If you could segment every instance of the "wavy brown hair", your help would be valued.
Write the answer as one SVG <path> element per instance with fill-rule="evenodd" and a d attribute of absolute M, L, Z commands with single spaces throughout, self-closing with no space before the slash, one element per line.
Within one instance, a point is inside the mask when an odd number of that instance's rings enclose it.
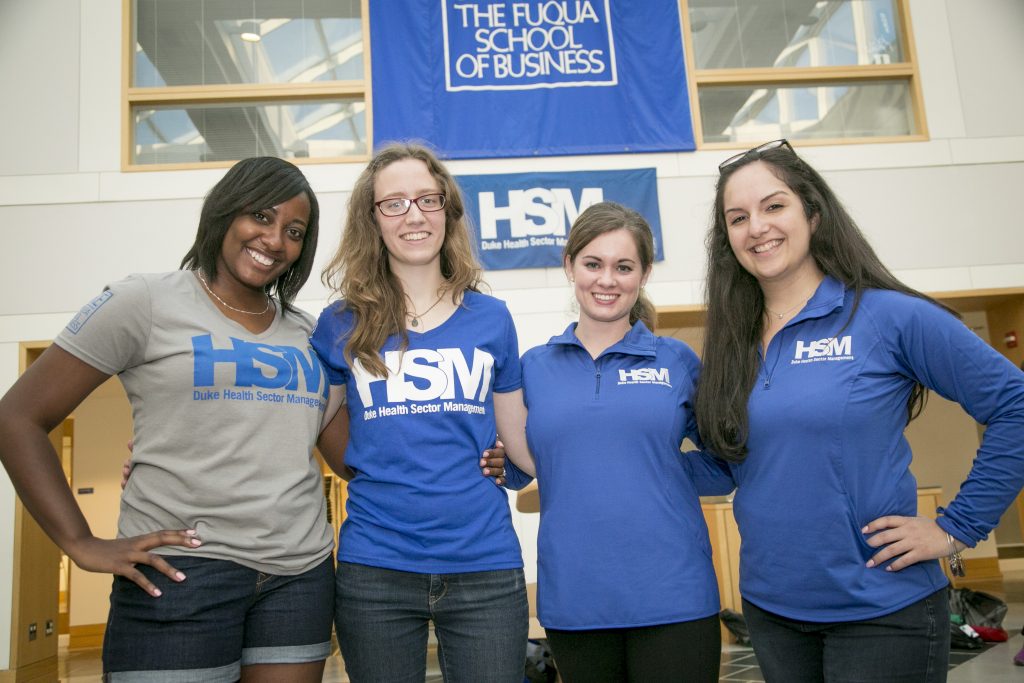
<path fill-rule="evenodd" d="M 571 227 L 563 253 L 563 261 L 567 259 L 572 265 L 582 249 L 599 236 L 620 229 L 626 230 L 633 239 L 639 256 L 642 275 L 648 272 L 654 262 L 655 248 L 652 232 L 646 219 L 635 210 L 614 202 L 604 201 L 590 206 L 579 215 Z M 629 323 L 633 326 L 639 319 L 651 330 L 655 330 L 656 312 L 654 305 L 647 297 L 641 288 L 637 299 L 630 311 Z"/>
<path fill-rule="evenodd" d="M 706 446 L 719 456 L 730 461 L 742 461 L 747 456 L 748 420 L 747 404 L 759 369 L 758 347 L 764 330 L 764 298 L 759 283 L 738 261 L 730 245 L 724 210 L 724 194 L 728 181 L 737 170 L 760 160 L 799 197 L 807 220 L 819 216 L 819 223 L 810 240 L 810 252 L 820 270 L 854 290 L 854 299 L 849 316 L 837 334 L 850 324 L 866 289 L 892 290 L 929 301 L 949 310 L 926 295 L 903 284 L 884 266 L 853 219 L 820 174 L 789 148 L 780 147 L 760 152 L 751 151 L 738 161 L 723 169 L 718 180 L 710 228 L 706 238 L 707 258 L 706 300 L 707 318 L 702 358 L 703 364 L 696 399 L 696 410 L 699 432 Z M 926 389 L 918 383 L 908 398 L 907 423 L 919 415 L 926 401 Z"/>
<path fill-rule="evenodd" d="M 384 147 L 377 152 L 356 181 L 349 201 L 344 232 L 337 251 L 322 273 L 323 283 L 344 300 L 343 308 L 354 313 L 354 326 L 344 341 L 344 356 L 351 365 L 356 360 L 373 375 L 383 377 L 388 373 L 379 353 L 388 337 L 398 333 L 402 349 L 408 344 L 405 322 L 408 311 L 406 296 L 399 281 L 391 271 L 388 254 L 375 213 L 374 183 L 381 170 L 400 160 L 415 159 L 424 162 L 445 196 L 445 234 L 440 254 L 441 273 L 445 281 L 443 288 L 456 304 L 465 290 L 477 291 L 481 281 L 481 269 L 474 255 L 468 222 L 460 189 L 448 170 L 429 148 L 416 143 L 394 143 Z"/>

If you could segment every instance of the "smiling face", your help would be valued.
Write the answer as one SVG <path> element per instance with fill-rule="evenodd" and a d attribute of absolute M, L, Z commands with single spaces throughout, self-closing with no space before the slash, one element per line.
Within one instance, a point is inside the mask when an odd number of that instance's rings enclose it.
<path fill-rule="evenodd" d="M 410 205 L 409 211 L 402 216 L 385 216 L 375 206 L 374 214 L 389 256 L 391 267 L 435 265 L 440 268 L 440 253 L 445 237 L 446 210 L 423 212 L 415 202 Z M 431 173 L 425 162 L 414 158 L 405 158 L 394 162 L 379 171 L 374 181 L 374 202 L 392 198 L 414 199 L 424 195 L 441 193 L 440 183 Z"/>
<path fill-rule="evenodd" d="M 630 312 L 650 274 L 650 268 L 644 271 L 635 240 L 626 229 L 616 229 L 599 235 L 579 250 L 574 261 L 565 263 L 566 274 L 574 283 L 574 292 L 580 308 L 580 325 L 593 323 L 614 324 L 626 329 L 630 326 Z"/>
<path fill-rule="evenodd" d="M 800 197 L 771 171 L 771 167 L 763 161 L 755 161 L 736 171 L 728 180 L 723 193 L 725 222 L 732 251 L 741 265 L 762 284 L 796 282 L 811 276 L 820 277 L 820 272 L 810 252 L 810 239 L 818 223 L 818 215 L 807 218 Z"/>
<path fill-rule="evenodd" d="M 224 236 L 217 262 L 217 283 L 223 287 L 263 291 L 297 261 L 301 254 L 310 214 L 310 203 L 306 193 L 301 193 L 274 207 L 256 210 L 238 215 L 233 219 Z"/>

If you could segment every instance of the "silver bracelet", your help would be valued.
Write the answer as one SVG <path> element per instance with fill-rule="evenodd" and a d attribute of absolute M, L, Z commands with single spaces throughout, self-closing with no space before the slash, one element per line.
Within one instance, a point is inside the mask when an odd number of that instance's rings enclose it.
<path fill-rule="evenodd" d="M 947 557 L 950 573 L 955 577 L 965 577 L 965 570 L 962 556 L 960 552 L 956 547 L 956 542 L 952 535 L 947 532 L 947 542 L 949 549 L 948 557 Z"/>

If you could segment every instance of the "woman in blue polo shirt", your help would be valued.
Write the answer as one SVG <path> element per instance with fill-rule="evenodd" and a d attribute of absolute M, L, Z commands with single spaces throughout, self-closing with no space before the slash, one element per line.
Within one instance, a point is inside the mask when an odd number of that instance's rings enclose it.
<path fill-rule="evenodd" d="M 885 268 L 822 177 L 780 139 L 736 156 L 722 163 L 708 245 L 708 313 L 702 375 L 695 405 L 703 444 L 727 461 L 737 489 L 733 506 L 742 538 L 740 587 L 744 613 L 766 681 L 945 681 L 949 646 L 947 581 L 936 559 L 949 556 L 954 572 L 962 568 L 958 551 L 985 538 L 1024 484 L 1024 375 L 937 302 L 897 281 Z M 910 471 L 911 451 L 902 431 L 920 410 L 926 388 L 957 402 L 987 429 L 967 481 L 936 521 L 916 515 L 916 481 Z"/>
<path fill-rule="evenodd" d="M 538 542 L 538 616 L 546 631 L 564 681 L 717 681 L 720 655 L 719 600 L 708 535 L 687 456 L 679 452 L 684 437 L 697 435 L 691 406 L 700 360 L 682 341 L 652 335 L 654 309 L 641 291 L 652 269 L 654 246 L 650 228 L 639 213 L 606 201 L 586 209 L 572 226 L 565 249 L 565 270 L 579 305 L 579 320 L 545 345 L 529 350 L 522 358 L 525 402 L 528 408 L 527 437 L 535 462 L 541 500 L 541 517 Z"/>

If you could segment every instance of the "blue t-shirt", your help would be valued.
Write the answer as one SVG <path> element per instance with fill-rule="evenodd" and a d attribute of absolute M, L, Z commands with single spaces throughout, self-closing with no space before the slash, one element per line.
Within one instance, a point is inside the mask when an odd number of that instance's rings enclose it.
<path fill-rule="evenodd" d="M 356 473 L 348 487 L 347 516 L 341 530 L 338 555 L 340 561 L 419 573 L 458 573 L 523 567 L 521 551 L 512 523 L 506 492 L 480 473 L 479 460 L 483 451 L 494 443 L 496 434 L 493 394 L 517 390 L 522 386 L 517 337 L 511 316 L 501 300 L 467 290 L 460 305 L 445 323 L 424 333 L 408 331 L 409 347 L 400 352 L 397 335 L 388 338 L 380 354 L 388 370 L 387 378 L 372 376 L 358 364 L 351 368 L 343 354 L 345 341 L 354 324 L 354 316 L 340 301 L 323 310 L 310 342 L 325 363 L 332 384 L 344 384 L 351 425 L 345 461 Z"/>
<path fill-rule="evenodd" d="M 523 387 L 528 408 L 527 437 L 535 460 L 542 508 L 538 541 L 538 616 L 544 627 L 571 630 L 647 626 L 693 620 L 717 614 L 720 605 L 707 528 L 681 444 L 685 436 L 697 437 L 692 402 L 700 361 L 690 348 L 678 340 L 654 336 L 640 321 L 618 342 L 594 360 L 575 336 L 575 324 L 543 346 L 532 349 L 523 356 Z"/>
<path fill-rule="evenodd" d="M 889 614 L 923 598 L 948 584 L 937 561 L 920 562 L 894 573 L 864 565 L 875 553 L 860 528 L 884 515 L 916 516 L 917 483 L 909 468 L 912 453 L 904 434 L 908 396 L 917 381 L 958 404 L 987 429 L 969 476 L 938 522 L 940 526 L 971 545 L 985 537 L 1024 484 L 1024 374 L 947 311 L 919 298 L 892 291 L 866 290 L 851 321 L 854 292 L 827 277 L 804 309 L 771 340 L 749 400 L 749 455 L 743 463 L 730 465 L 737 487 L 733 508 L 742 538 L 740 587 L 743 597 L 761 608 L 794 619 L 813 621 L 853 621 Z"/>

